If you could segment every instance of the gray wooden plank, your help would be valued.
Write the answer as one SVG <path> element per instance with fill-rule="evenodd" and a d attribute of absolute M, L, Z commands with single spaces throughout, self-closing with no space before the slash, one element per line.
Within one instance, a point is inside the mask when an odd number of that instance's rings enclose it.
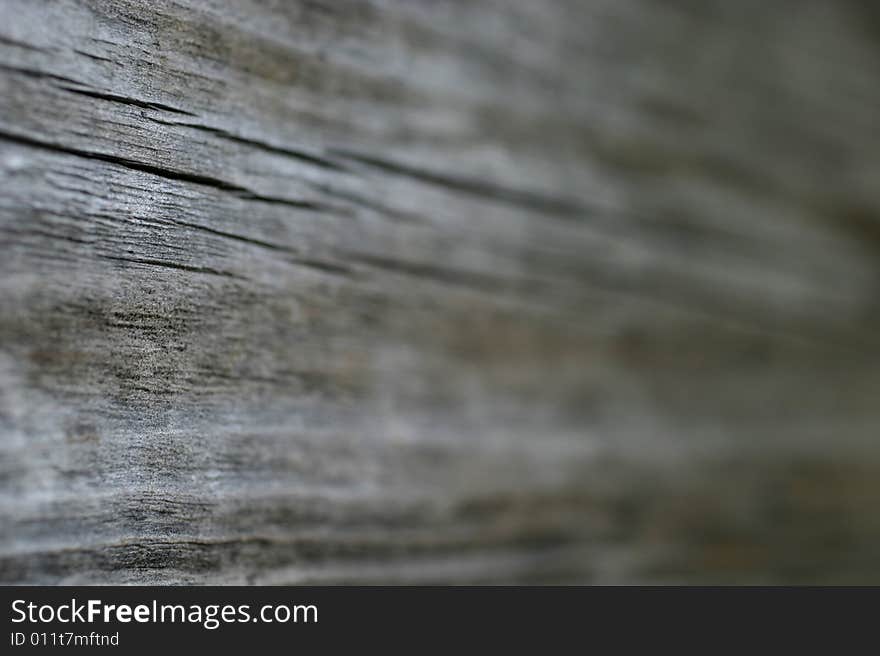
<path fill-rule="evenodd" d="M 590 582 L 860 582 L 876 580 L 877 421 L 878 141 L 878 44 L 875 12 L 865 3 L 657 2 L 300 2 L 0 0 L 0 581 L 11 583 Z"/>

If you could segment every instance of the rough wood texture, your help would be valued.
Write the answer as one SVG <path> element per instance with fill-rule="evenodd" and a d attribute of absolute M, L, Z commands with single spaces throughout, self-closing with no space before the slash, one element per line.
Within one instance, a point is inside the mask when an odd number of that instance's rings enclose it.
<path fill-rule="evenodd" d="M 880 582 L 878 298 L 880 233 L 880 15 L 870 2 L 565 1 L 0 0 L 0 581 L 33 583 L 566 582 Z"/>

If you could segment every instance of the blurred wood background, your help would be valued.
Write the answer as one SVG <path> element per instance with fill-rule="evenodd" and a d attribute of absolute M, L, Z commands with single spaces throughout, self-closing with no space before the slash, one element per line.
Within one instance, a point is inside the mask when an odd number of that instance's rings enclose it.
<path fill-rule="evenodd" d="M 880 376 L 877 328 L 880 311 L 880 12 L 871 1 L 544 0 L 540 2 L 359 0 L 0 0 L 0 581 L 7 583 L 880 583 Z"/>

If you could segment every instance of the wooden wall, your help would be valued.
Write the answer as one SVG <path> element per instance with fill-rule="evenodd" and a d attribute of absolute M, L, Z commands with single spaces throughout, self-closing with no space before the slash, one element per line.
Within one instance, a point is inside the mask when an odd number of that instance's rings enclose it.
<path fill-rule="evenodd" d="M 870 1 L 500 0 L 0 0 L 0 581 L 8 583 L 401 583 L 880 582 L 880 337 L 880 13 Z"/>

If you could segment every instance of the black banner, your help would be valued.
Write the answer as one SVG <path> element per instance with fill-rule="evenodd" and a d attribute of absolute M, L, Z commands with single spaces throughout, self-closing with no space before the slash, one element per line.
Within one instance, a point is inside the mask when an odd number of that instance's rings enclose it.
<path fill-rule="evenodd" d="M 757 647 L 771 634 L 789 644 L 800 639 L 832 647 L 872 628 L 874 602 L 880 599 L 877 589 L 757 588 L 645 588 L 577 587 L 542 588 L 240 587 L 0 587 L 6 632 L 4 653 L 22 654 L 71 649 L 112 650 L 122 653 L 191 647 L 216 649 L 281 648 L 285 650 L 362 648 L 406 650 L 411 653 L 442 648 L 468 651 L 478 645 L 587 653 L 605 647 L 700 644 L 711 648 L 738 642 Z"/>

